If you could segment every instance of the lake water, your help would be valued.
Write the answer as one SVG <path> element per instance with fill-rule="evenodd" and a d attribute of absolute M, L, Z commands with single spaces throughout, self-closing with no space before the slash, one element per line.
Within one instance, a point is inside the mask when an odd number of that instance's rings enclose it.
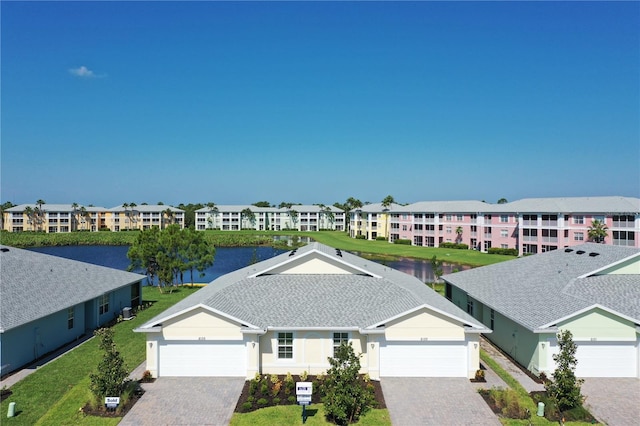
<path fill-rule="evenodd" d="M 198 272 L 194 270 L 194 283 L 208 283 L 223 275 L 249 265 L 255 260 L 260 261 L 268 259 L 285 251 L 268 247 L 235 247 L 231 248 L 221 247 L 216 249 L 215 260 L 213 266 L 204 271 L 205 275 L 201 278 Z M 126 270 L 129 265 L 129 260 L 126 255 L 128 250 L 128 246 L 57 246 L 32 248 L 30 250 L 122 270 Z M 433 272 L 429 261 L 405 258 L 387 259 L 379 259 L 373 258 L 372 260 L 414 276 L 424 282 L 430 282 L 434 280 Z M 462 270 L 468 268 L 455 265 L 443 265 L 443 274 L 452 273 L 455 269 Z M 191 283 L 190 273 L 185 271 L 184 278 L 185 283 Z"/>

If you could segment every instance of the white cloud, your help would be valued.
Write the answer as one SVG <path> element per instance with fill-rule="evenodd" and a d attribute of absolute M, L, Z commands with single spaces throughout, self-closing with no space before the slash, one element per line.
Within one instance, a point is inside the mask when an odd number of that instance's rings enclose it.
<path fill-rule="evenodd" d="M 102 77 L 102 75 L 98 75 L 96 74 L 85 66 L 81 66 L 77 68 L 73 68 L 69 69 L 69 72 L 73 75 L 82 78 L 93 78 Z"/>

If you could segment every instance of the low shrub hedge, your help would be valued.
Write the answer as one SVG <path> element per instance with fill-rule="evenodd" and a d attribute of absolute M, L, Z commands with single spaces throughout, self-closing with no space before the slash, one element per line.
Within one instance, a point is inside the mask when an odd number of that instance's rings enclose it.
<path fill-rule="evenodd" d="M 518 256 L 518 250 L 514 248 L 503 248 L 493 247 L 488 249 L 488 253 L 490 254 L 509 255 L 514 256 Z"/>
<path fill-rule="evenodd" d="M 396 239 L 395 241 L 394 239 L 394 244 L 411 245 L 411 240 L 407 239 Z"/>
<path fill-rule="evenodd" d="M 444 242 L 439 244 L 439 247 L 442 248 L 457 249 L 464 250 L 468 250 L 469 246 L 466 244 L 460 243 Z"/>

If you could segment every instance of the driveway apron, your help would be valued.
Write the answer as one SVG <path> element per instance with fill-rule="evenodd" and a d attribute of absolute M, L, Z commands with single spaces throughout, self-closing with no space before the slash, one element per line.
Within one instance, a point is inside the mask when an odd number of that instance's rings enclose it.
<path fill-rule="evenodd" d="M 634 378 L 586 378 L 582 386 L 582 394 L 586 397 L 585 404 L 593 416 L 606 425 L 615 426 L 637 425 L 640 424 L 640 379 Z"/>
<path fill-rule="evenodd" d="M 162 377 L 151 383 L 146 383 L 142 385 L 145 391 L 142 397 L 126 415 L 118 425 L 122 426 L 137 426 L 186 425 L 204 425 L 225 426 L 229 424 L 246 379 L 239 377 Z"/>
<path fill-rule="evenodd" d="M 385 396 L 385 400 L 393 426 L 428 425 L 502 425 L 495 414 L 494 414 L 469 380 L 464 378 L 388 378 L 381 378 L 381 385 Z"/>

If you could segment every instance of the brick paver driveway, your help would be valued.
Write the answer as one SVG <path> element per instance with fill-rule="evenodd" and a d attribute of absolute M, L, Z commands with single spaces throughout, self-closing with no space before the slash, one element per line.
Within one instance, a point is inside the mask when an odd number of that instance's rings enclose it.
<path fill-rule="evenodd" d="M 610 426 L 634 426 L 640 424 L 640 379 L 635 378 L 586 378 L 582 386 L 582 394 L 586 397 L 585 404 L 591 413 L 600 421 Z"/>
<path fill-rule="evenodd" d="M 210 377 L 196 378 L 160 377 L 153 383 L 143 384 L 145 393 L 118 425 L 123 426 L 140 426 L 187 425 L 207 425 L 224 426 L 228 425 L 245 382 L 245 378 Z"/>
<path fill-rule="evenodd" d="M 381 378 L 381 384 L 392 423 L 398 426 L 429 425 L 501 425 L 497 417 L 490 409 L 469 380 L 464 378 Z"/>

